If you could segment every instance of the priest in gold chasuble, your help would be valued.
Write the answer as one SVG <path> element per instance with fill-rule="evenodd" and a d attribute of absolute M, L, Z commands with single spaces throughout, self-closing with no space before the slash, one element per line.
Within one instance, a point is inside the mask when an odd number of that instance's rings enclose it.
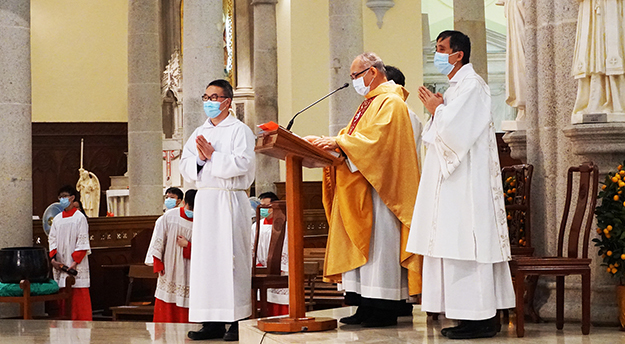
<path fill-rule="evenodd" d="M 354 88 L 365 99 L 346 128 L 342 129 L 336 137 L 307 138 L 316 146 L 325 149 L 340 150 L 345 157 L 344 164 L 324 169 L 324 205 L 329 225 L 329 230 L 324 270 L 324 279 L 341 283 L 346 292 L 346 304 L 358 306 L 357 313 L 340 321 L 347 324 L 359 324 L 366 328 L 396 325 L 398 312 L 410 294 L 419 294 L 421 290 L 421 273 L 422 257 L 405 251 L 420 175 L 415 143 L 408 109 L 405 103 L 408 93 L 403 87 L 387 81 L 383 61 L 374 53 L 364 53 L 355 58 L 350 70 Z"/>

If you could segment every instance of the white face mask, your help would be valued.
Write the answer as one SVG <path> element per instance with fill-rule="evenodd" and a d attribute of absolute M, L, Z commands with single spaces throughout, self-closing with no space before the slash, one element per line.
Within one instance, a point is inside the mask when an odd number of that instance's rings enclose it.
<path fill-rule="evenodd" d="M 357 79 L 352 80 L 353 86 L 355 90 L 359 95 L 364 96 L 369 93 L 370 89 L 370 85 L 372 83 L 373 79 L 371 81 L 369 85 L 369 86 L 365 86 L 364 81 L 364 76 L 368 73 L 369 69 L 363 76 Z"/>

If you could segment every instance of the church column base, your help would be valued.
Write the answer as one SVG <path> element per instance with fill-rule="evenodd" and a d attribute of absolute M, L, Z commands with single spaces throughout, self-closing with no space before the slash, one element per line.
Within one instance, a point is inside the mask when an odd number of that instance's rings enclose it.
<path fill-rule="evenodd" d="M 527 138 L 525 130 L 519 130 L 517 131 L 510 131 L 506 133 L 503 137 L 504 142 L 506 142 L 510 148 L 511 151 L 510 156 L 515 159 L 521 160 L 523 163 L 527 163 Z"/>

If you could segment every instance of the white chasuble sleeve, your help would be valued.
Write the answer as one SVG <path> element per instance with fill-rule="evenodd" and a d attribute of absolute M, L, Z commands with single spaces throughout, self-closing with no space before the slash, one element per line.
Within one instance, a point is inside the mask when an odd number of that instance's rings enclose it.
<path fill-rule="evenodd" d="M 227 179 L 247 175 L 251 172 L 252 176 L 255 167 L 254 136 L 251 130 L 246 126 L 240 126 L 235 129 L 235 133 L 232 135 L 233 139 L 231 152 L 214 151 L 210 160 L 212 166 L 209 166 L 211 175 L 218 178 Z"/>
<path fill-rule="evenodd" d="M 51 252 L 58 249 L 57 236 L 57 227 L 55 224 L 56 217 L 55 217 L 51 226 L 50 231 L 48 236 L 49 252 Z"/>
<path fill-rule="evenodd" d="M 446 179 L 451 175 L 464 159 L 473 145 L 489 126 L 491 122 L 490 105 L 490 93 L 487 86 L 477 78 L 467 77 L 456 90 L 448 90 L 456 93 L 452 101 L 438 106 L 433 117 L 427 125 L 422 139 L 433 146 L 439 162 L 443 178 Z"/>
<path fill-rule="evenodd" d="M 166 240 L 164 224 L 164 216 L 160 216 L 156 221 L 152 236 L 148 250 L 146 255 L 145 264 L 153 267 L 154 260 L 154 256 L 163 262 L 163 255 L 165 248 Z"/>
<path fill-rule="evenodd" d="M 89 229 L 87 220 L 84 215 L 79 217 L 77 227 L 76 245 L 74 251 L 87 251 L 87 255 L 91 254 L 90 246 L 89 241 Z M 83 214 L 78 214 L 81 215 Z"/>

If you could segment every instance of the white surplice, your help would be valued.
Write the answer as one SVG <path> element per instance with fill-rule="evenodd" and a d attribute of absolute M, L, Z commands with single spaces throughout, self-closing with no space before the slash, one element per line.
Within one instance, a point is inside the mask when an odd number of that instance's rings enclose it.
<path fill-rule="evenodd" d="M 490 111 L 490 92 L 488 86 L 475 72 L 469 63 L 460 69 L 450 81 L 450 86 L 444 96 L 444 104 L 437 107 L 434 117 L 427 124 L 423 133 L 423 140 L 427 150 L 406 250 L 424 255 L 423 286 L 424 310 L 435 312 L 446 311 L 449 318 L 464 319 L 483 319 L 485 314 L 493 316 L 497 308 L 510 308 L 514 306 L 514 296 L 508 262 L 511 258 L 500 168 L 494 128 Z M 485 309 L 475 309 L 471 312 L 455 312 L 478 299 L 494 297 L 494 302 L 481 302 Z M 460 285 L 466 293 L 461 297 L 449 297 Z M 476 278 L 485 271 L 491 271 L 492 278 Z M 440 287 L 444 289 L 436 293 L 430 293 Z M 434 269 L 443 270 L 436 273 L 430 273 Z M 433 303 L 439 306 L 428 309 Z M 427 284 L 437 288 L 425 288 Z M 483 283 L 478 288 L 474 283 Z M 444 301 L 438 298 L 445 294 Z M 479 264 L 487 264 L 486 269 Z M 492 291 L 484 294 L 484 290 Z"/>
<path fill-rule="evenodd" d="M 259 230 L 259 237 L 256 261 L 257 266 L 267 267 L 268 254 L 273 226 L 272 224 L 266 224 L 266 219 L 262 219 Z M 267 302 L 284 305 L 289 305 L 289 293 L 288 288 L 267 288 Z M 288 236 L 286 232 L 283 243 L 281 259 L 281 271 L 284 273 L 288 273 Z M 252 226 L 252 237 L 251 235 L 252 250 L 255 242 L 256 232 L 256 222 Z"/>
<path fill-rule="evenodd" d="M 180 172 L 187 182 L 195 182 L 198 190 L 195 199 L 193 229 L 193 247 L 191 257 L 189 321 L 194 322 L 208 322 L 212 321 L 231 322 L 250 316 L 252 311 L 251 288 L 251 273 L 252 263 L 249 229 L 251 225 L 251 211 L 246 191 L 254 181 L 255 163 L 254 143 L 255 137 L 249 127 L 234 117 L 229 116 L 215 127 L 209 119 L 192 134 L 185 145 L 180 164 Z M 198 173 L 197 161 L 198 156 L 195 139 L 198 135 L 202 135 L 213 145 L 215 152 Z"/>
<path fill-rule="evenodd" d="M 71 255 L 76 251 L 87 251 L 87 255 L 82 260 L 76 267 L 78 274 L 75 278 L 75 284 L 71 287 L 76 288 L 90 288 L 90 275 L 88 259 L 88 255 L 91 254 L 89 239 L 89 233 L 87 220 L 83 213 L 79 211 L 75 211 L 73 215 L 68 217 L 63 217 L 63 212 L 56 215 L 53 220 L 48 239 L 50 251 L 57 250 L 56 260 L 64 264 L 69 267 L 74 261 Z M 53 268 L 53 278 L 58 284 L 60 288 L 65 287 L 65 280 L 68 275 L 64 272 Z"/>
<path fill-rule="evenodd" d="M 167 211 L 156 223 L 146 257 L 145 264 L 149 265 L 153 265 L 153 257 L 157 258 L 163 263 L 164 269 L 164 275 L 159 275 L 156 288 L 155 297 L 164 302 L 169 303 L 174 303 L 179 307 L 189 308 L 189 286 L 190 260 L 183 258 L 183 248 L 177 244 L 177 236 L 179 235 L 191 241 L 193 222 L 181 216 L 181 212 L 185 212 L 183 208 L 174 208 Z"/>

